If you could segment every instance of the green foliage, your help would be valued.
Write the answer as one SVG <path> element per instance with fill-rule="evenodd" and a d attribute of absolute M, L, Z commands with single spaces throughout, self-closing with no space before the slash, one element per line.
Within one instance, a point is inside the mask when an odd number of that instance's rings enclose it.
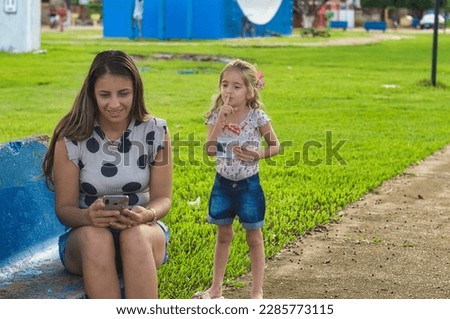
<path fill-rule="evenodd" d="M 88 5 L 88 9 L 90 14 L 102 14 L 102 3 L 100 2 L 94 2 L 90 1 Z"/>
<path fill-rule="evenodd" d="M 361 7 L 366 8 L 385 8 L 392 5 L 393 0 L 361 0 Z"/>
<path fill-rule="evenodd" d="M 389 8 L 387 7 L 396 8 L 406 8 L 415 9 L 420 11 L 429 9 L 434 7 L 434 0 L 361 0 L 361 6 L 364 8 Z"/>
<path fill-rule="evenodd" d="M 264 229 L 266 256 L 271 258 L 286 244 L 315 226 L 336 219 L 337 212 L 389 178 L 402 172 L 405 168 L 450 143 L 450 127 L 448 123 L 448 106 L 450 99 L 450 66 L 444 53 L 450 51 L 450 36 L 442 33 L 439 40 L 438 76 L 441 87 L 426 86 L 423 82 L 430 74 L 432 34 L 411 35 L 406 39 L 359 46 L 330 46 L 306 47 L 300 45 L 330 40 L 321 38 L 300 38 L 297 29 L 293 37 L 242 39 L 215 41 L 153 41 L 135 42 L 123 39 L 103 39 L 99 30 L 70 30 L 66 32 L 42 32 L 42 46 L 46 54 L 16 54 L 0 53 L 0 142 L 38 134 L 50 135 L 57 122 L 70 108 L 95 54 L 104 49 L 120 49 L 134 55 L 145 85 L 145 97 L 149 108 L 154 115 L 167 119 L 173 142 L 174 163 L 174 180 L 173 207 L 165 220 L 173 233 L 169 247 L 170 262 L 159 269 L 160 296 L 164 298 L 188 298 L 194 291 L 208 287 L 211 281 L 216 228 L 206 222 L 207 202 L 215 171 L 212 160 L 204 155 L 202 146 L 206 135 L 203 117 L 217 88 L 218 75 L 225 63 L 213 60 L 161 59 L 156 54 L 215 56 L 248 59 L 264 72 L 266 87 L 261 93 L 265 107 L 283 147 L 282 154 L 261 163 L 261 178 L 267 201 L 266 223 Z M 250 265 L 244 231 L 236 221 L 235 234 L 225 280 L 228 285 L 239 286 L 236 278 L 249 270 Z M 332 31 L 332 39 L 347 37 L 372 37 L 373 33 Z M 201 197 L 199 209 L 187 203 Z"/>
<path fill-rule="evenodd" d="M 435 4 L 435 0 L 361 0 L 361 7 L 366 8 L 407 8 L 415 10 L 422 11 L 434 8 Z M 446 0 L 438 0 L 440 8 L 449 11 L 450 9 L 450 1 Z"/>

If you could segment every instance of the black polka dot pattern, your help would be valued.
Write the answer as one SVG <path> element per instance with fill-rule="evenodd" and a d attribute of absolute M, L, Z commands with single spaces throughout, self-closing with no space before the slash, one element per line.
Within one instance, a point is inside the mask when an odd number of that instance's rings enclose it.
<path fill-rule="evenodd" d="M 132 192 L 136 192 L 142 188 L 142 185 L 140 183 L 134 182 L 130 182 L 132 183 L 128 183 L 122 187 L 122 190 L 127 193 Z"/>
<path fill-rule="evenodd" d="M 100 144 L 99 143 L 96 139 L 92 137 L 87 141 L 86 146 L 89 152 L 93 153 L 97 153 L 98 152 L 100 148 Z"/>
<path fill-rule="evenodd" d="M 92 196 L 89 195 L 85 196 L 84 202 L 87 207 L 91 206 L 98 198 L 97 196 Z"/>
<path fill-rule="evenodd" d="M 115 176 L 118 172 L 118 170 L 117 166 L 111 163 L 105 163 L 101 168 L 101 174 L 106 177 L 111 177 Z"/>
<path fill-rule="evenodd" d="M 122 140 L 118 147 L 118 151 L 121 153 L 128 153 L 131 149 L 132 144 L 130 140 L 128 139 L 122 139 Z"/>
<path fill-rule="evenodd" d="M 149 159 L 148 155 L 144 154 L 145 155 L 140 156 L 137 161 L 137 164 L 140 169 L 145 169 L 147 167 L 148 157 Z"/>
<path fill-rule="evenodd" d="M 134 205 L 138 204 L 139 200 L 139 196 L 138 195 L 134 193 L 127 194 L 129 197 L 129 204 L 130 206 L 134 206 Z"/>
<path fill-rule="evenodd" d="M 133 120 L 116 143 L 107 143 L 108 147 L 103 147 L 106 136 L 97 122 L 94 126 L 94 133 L 88 138 L 81 141 L 74 141 L 66 140 L 69 158 L 77 164 L 80 170 L 80 207 L 85 208 L 90 206 L 99 198 L 107 194 L 125 194 L 129 196 L 129 206 L 146 205 L 150 199 L 148 189 L 150 176 L 149 163 L 155 163 L 156 154 L 164 145 L 164 136 L 166 129 L 166 123 L 163 119 L 152 118 L 151 120 L 142 122 Z"/>
<path fill-rule="evenodd" d="M 97 190 L 94 185 L 93 185 L 89 183 L 81 183 L 81 189 L 87 194 L 91 195 L 95 195 L 97 194 Z"/>
<path fill-rule="evenodd" d="M 155 131 L 153 131 L 149 132 L 146 136 L 146 143 L 149 145 L 153 145 L 153 144 L 155 140 Z"/>

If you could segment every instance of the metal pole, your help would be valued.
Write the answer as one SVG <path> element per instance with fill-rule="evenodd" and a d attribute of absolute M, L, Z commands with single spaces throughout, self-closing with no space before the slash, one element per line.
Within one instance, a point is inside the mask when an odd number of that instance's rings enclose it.
<path fill-rule="evenodd" d="M 432 61 L 432 65 L 431 80 L 432 86 L 436 86 L 436 79 L 437 57 L 438 41 L 439 15 L 439 0 L 435 0 L 434 21 L 433 30 L 434 28 L 433 38 L 433 42 Z"/>
<path fill-rule="evenodd" d="M 447 17 L 448 11 L 447 13 L 447 9 L 445 6 L 444 13 L 444 28 L 443 33 L 446 34 Z"/>

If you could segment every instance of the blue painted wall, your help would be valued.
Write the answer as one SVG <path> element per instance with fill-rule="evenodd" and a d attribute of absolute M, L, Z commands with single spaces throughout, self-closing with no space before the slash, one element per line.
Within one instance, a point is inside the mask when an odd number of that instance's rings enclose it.
<path fill-rule="evenodd" d="M 106 37 L 131 37 L 132 31 L 132 19 L 133 6 L 134 0 L 110 0 L 108 1 L 103 1 L 103 35 Z"/>
<path fill-rule="evenodd" d="M 224 25 L 224 2 L 219 0 L 213 0 L 210 5 L 205 5 L 203 1 L 195 1 L 193 4 L 191 28 L 189 39 L 195 38 L 204 39 L 216 39 L 225 37 L 225 34 L 223 33 Z"/>
<path fill-rule="evenodd" d="M 2 206 L 0 217 L 0 268 L 5 265 L 24 255 L 33 253 L 32 248 L 56 236 L 64 231 L 64 227 L 57 218 L 54 211 L 54 194 L 47 189 L 42 174 L 41 165 L 47 149 L 45 143 L 37 139 L 26 139 L 0 144 L 0 202 Z"/>
<path fill-rule="evenodd" d="M 144 0 L 143 33 L 143 38 L 172 39 L 215 39 L 240 37 L 242 12 L 236 0 Z M 104 37 L 125 37 L 131 38 L 138 33 L 132 29 L 132 15 L 134 0 L 103 0 L 103 18 L 104 24 L 103 33 Z M 257 36 L 265 36 L 274 33 L 281 35 L 291 35 L 292 31 L 293 0 L 283 0 L 279 10 L 271 21 L 264 25 L 255 26 Z"/>

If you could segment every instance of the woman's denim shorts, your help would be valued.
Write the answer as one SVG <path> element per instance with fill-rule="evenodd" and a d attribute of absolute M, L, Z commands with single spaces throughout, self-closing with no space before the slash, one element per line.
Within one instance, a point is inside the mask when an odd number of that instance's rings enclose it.
<path fill-rule="evenodd" d="M 119 244 L 119 240 L 120 230 L 116 230 L 111 228 L 109 228 L 113 237 L 115 247 L 116 255 L 116 266 L 119 273 L 123 272 L 122 271 L 122 266 L 120 250 Z M 64 233 L 59 237 L 59 256 L 62 263 L 65 267 L 65 252 L 67 241 L 73 229 L 70 228 Z M 156 223 L 161 227 L 165 235 L 166 240 L 165 241 L 165 255 L 163 260 L 163 264 L 168 261 L 168 245 L 170 237 L 170 233 L 168 227 L 161 221 L 159 219 Z"/>
<path fill-rule="evenodd" d="M 265 207 L 266 209 L 264 193 L 260 184 L 259 175 L 257 174 L 245 179 L 238 181 L 229 180 L 217 173 L 211 193 L 209 204 L 208 222 L 218 225 L 223 225 L 232 224 L 237 215 L 241 224 L 247 230 L 261 229 L 264 226 Z"/>

